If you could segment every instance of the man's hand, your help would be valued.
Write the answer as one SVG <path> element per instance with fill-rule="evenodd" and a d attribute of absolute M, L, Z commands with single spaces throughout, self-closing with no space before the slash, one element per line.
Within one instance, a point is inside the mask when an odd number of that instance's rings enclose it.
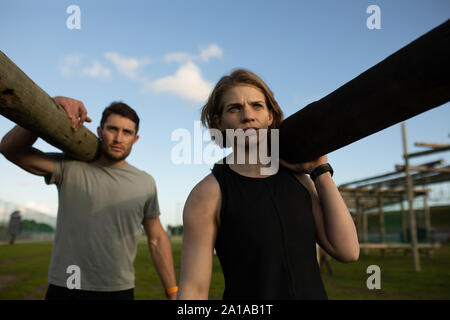
<path fill-rule="evenodd" d="M 177 292 L 174 292 L 174 293 L 167 295 L 167 299 L 170 300 L 177 300 Z"/>
<path fill-rule="evenodd" d="M 287 163 L 287 162 L 281 159 L 280 158 L 280 163 L 285 167 L 293 171 L 298 173 L 302 173 L 311 174 L 314 169 L 320 165 L 328 163 L 327 162 L 327 157 L 328 156 L 324 155 L 312 161 L 302 163 L 294 164 Z"/>
<path fill-rule="evenodd" d="M 71 119 L 71 126 L 74 131 L 77 131 L 79 125 L 82 125 L 85 121 L 89 122 L 93 121 L 87 116 L 87 111 L 83 103 L 77 100 L 61 96 L 57 96 L 52 99 L 59 105 L 64 108 L 67 114 L 69 119 Z"/>

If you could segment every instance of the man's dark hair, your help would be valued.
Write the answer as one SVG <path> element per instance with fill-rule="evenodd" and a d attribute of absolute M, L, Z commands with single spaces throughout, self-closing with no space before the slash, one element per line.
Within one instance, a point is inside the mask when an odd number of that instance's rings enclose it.
<path fill-rule="evenodd" d="M 106 121 L 108 117 L 112 114 L 116 114 L 127 118 L 131 120 L 135 123 L 136 132 L 135 133 L 137 134 L 139 127 L 139 118 L 137 114 L 134 109 L 131 108 L 131 107 L 124 103 L 119 101 L 120 102 L 113 102 L 107 107 L 105 109 L 102 114 L 100 125 L 103 128 Z"/>

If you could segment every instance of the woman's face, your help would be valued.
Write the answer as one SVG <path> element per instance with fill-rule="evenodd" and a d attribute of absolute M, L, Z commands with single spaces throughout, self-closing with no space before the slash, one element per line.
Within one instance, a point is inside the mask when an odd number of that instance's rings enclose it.
<path fill-rule="evenodd" d="M 259 129 L 268 129 L 273 121 L 273 114 L 267 105 L 265 96 L 261 90 L 253 86 L 244 84 L 233 87 L 225 92 L 221 101 L 223 108 L 220 118 L 216 116 L 215 120 L 219 130 L 223 132 L 227 129 L 242 129 L 246 137 L 246 146 L 248 141 L 251 136 L 255 136 L 259 137 Z"/>
<path fill-rule="evenodd" d="M 233 87 L 225 92 L 221 102 L 223 106 L 222 113 L 220 119 L 216 116 L 216 123 L 221 131 L 228 129 L 242 129 L 247 132 L 249 130 L 267 129 L 272 124 L 273 118 L 273 114 L 268 108 L 265 96 L 260 89 L 253 86 L 244 84 Z"/>

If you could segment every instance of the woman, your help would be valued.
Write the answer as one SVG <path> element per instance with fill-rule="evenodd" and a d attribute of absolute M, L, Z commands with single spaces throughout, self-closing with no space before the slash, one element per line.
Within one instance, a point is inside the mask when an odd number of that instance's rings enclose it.
<path fill-rule="evenodd" d="M 262 134 L 265 130 L 277 129 L 282 121 L 283 114 L 271 91 L 261 78 L 250 71 L 239 69 L 219 80 L 202 111 L 202 121 L 205 126 L 225 132 L 230 129 L 244 132 L 245 140 L 232 138 L 228 140 L 234 150 L 223 164 L 215 164 L 212 172 L 193 188 L 186 202 L 184 210 L 184 234 L 178 299 L 207 299 L 211 276 L 213 253 L 215 248 L 221 264 L 225 280 L 224 299 L 327 299 L 316 258 L 316 242 L 331 256 L 342 262 L 357 261 L 359 254 L 359 246 L 355 226 L 347 208 L 332 178 L 332 170 L 325 155 L 309 163 L 289 164 L 280 160 L 282 165 L 276 173 L 268 176 L 261 174 L 263 168 L 270 166 L 257 156 L 257 161 L 250 161 L 253 152 L 269 142 Z M 244 150 L 244 158 L 239 158 L 238 150 Z"/>

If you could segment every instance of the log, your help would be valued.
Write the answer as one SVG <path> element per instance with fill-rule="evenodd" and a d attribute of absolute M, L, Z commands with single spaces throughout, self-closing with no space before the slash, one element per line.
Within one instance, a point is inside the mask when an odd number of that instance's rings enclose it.
<path fill-rule="evenodd" d="M 367 178 L 362 179 L 349 182 L 342 184 L 339 185 L 339 187 L 343 187 L 348 186 L 355 184 L 359 184 L 365 182 L 369 182 L 369 181 L 387 177 L 400 174 L 399 170 L 400 171 L 404 171 L 404 167 L 400 169 L 397 169 L 397 171 L 391 172 L 384 174 Z M 445 160 L 441 159 L 435 161 L 424 163 L 419 166 L 432 167 L 439 164 L 443 164 Z M 386 180 L 370 183 L 368 183 L 364 185 L 359 185 L 358 187 L 368 186 L 372 186 L 384 184 L 386 182 L 392 181 L 392 179 L 390 180 Z M 403 177 L 399 178 L 403 180 Z"/>
<path fill-rule="evenodd" d="M 321 99 L 308 105 L 284 120 L 280 127 L 280 157 L 290 163 L 296 163 L 309 161 L 336 150 L 379 131 L 450 101 L 450 20 L 447 21 L 404 47 L 333 92 Z"/>
<path fill-rule="evenodd" d="M 450 145 L 448 144 L 429 143 L 428 143 L 417 142 L 416 141 L 415 146 L 420 146 L 432 148 L 450 148 Z"/>
<path fill-rule="evenodd" d="M 19 125 L 33 132 L 52 145 L 63 151 L 69 156 L 82 161 L 90 161 L 95 158 L 98 147 L 98 141 L 96 136 L 84 126 L 80 126 L 76 132 L 72 130 L 70 121 L 62 107 L 56 104 L 48 94 L 36 84 L 0 50 L 0 114 Z"/>
<path fill-rule="evenodd" d="M 450 168 L 446 167 L 434 168 L 432 168 L 424 166 L 409 166 L 409 170 L 413 171 L 426 172 L 431 172 L 446 173 L 450 173 Z M 403 165 L 396 165 L 395 168 L 399 171 L 405 171 L 405 166 Z"/>
<path fill-rule="evenodd" d="M 450 150 L 450 147 L 444 147 L 440 148 L 435 148 L 431 150 L 429 150 L 413 153 L 408 154 L 408 158 L 418 157 L 426 155 L 428 155 L 441 152 L 448 151 Z"/>

